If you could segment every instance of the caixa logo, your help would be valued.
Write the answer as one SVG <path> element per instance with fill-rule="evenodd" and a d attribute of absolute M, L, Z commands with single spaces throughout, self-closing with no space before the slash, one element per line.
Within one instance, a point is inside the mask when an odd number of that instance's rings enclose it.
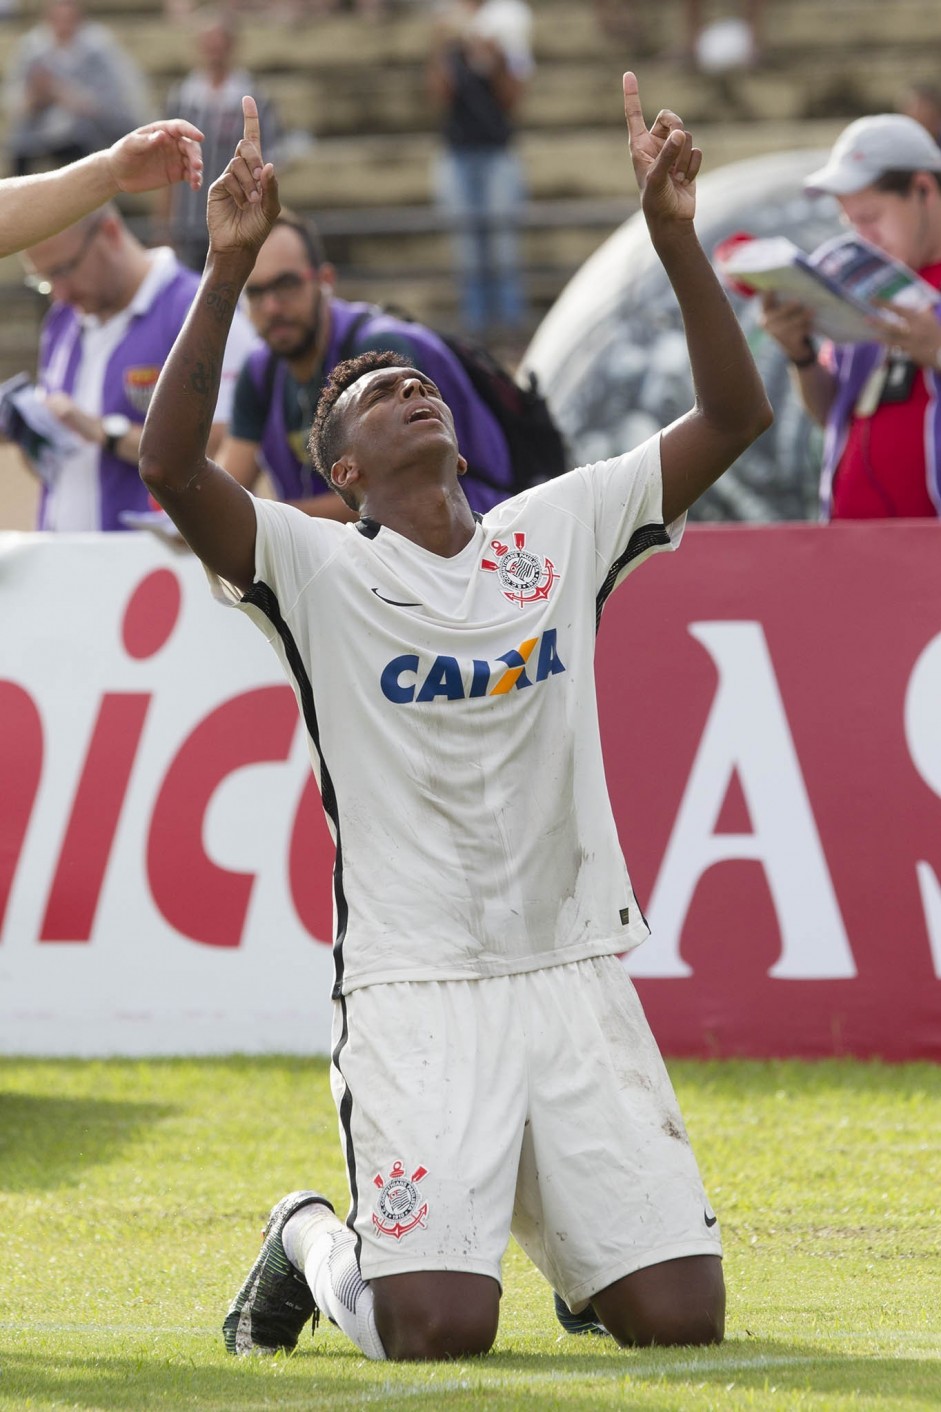
<path fill-rule="evenodd" d="M 492 661 L 478 659 L 462 662 L 451 655 L 438 655 L 429 663 L 413 653 L 399 655 L 391 660 L 381 672 L 380 685 L 384 696 L 393 703 L 431 702 L 437 699 L 456 700 L 502 695 L 532 686 L 566 670 L 558 652 L 556 629 L 550 629 L 536 637 L 530 638 Z"/>

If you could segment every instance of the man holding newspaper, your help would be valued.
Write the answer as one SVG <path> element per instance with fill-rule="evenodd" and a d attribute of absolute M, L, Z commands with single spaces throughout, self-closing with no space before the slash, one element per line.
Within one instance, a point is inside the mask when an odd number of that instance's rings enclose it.
<path fill-rule="evenodd" d="M 846 221 L 860 239 L 831 243 L 838 264 L 830 270 L 837 283 L 861 295 L 869 275 L 854 280 L 854 269 L 839 267 L 839 260 L 881 265 L 870 286 L 884 293 L 869 321 L 870 337 L 857 333 L 857 341 L 815 341 L 825 322 L 804 301 L 778 289 L 762 292 L 762 324 L 788 354 L 806 411 L 826 429 L 821 494 L 825 518 L 937 517 L 941 514 L 941 295 L 930 293 L 941 289 L 941 150 L 915 120 L 895 113 L 857 119 L 838 139 L 826 164 L 807 179 L 804 189 L 836 196 Z M 826 275 L 827 259 L 810 258 Z M 897 303 L 896 286 L 905 284 L 906 294 Z M 883 265 L 875 250 L 893 258 Z"/>

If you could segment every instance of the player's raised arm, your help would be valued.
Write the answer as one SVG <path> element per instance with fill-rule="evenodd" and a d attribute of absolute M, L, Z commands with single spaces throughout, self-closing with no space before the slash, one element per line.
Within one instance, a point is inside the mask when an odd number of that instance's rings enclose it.
<path fill-rule="evenodd" d="M 636 77 L 626 72 L 623 81 L 624 106 L 634 170 L 651 239 L 679 302 L 685 329 L 696 400 L 693 410 L 662 433 L 663 518 L 669 523 L 692 504 L 772 422 L 772 411 L 740 326 L 696 234 L 693 223 L 695 212 L 695 181 L 703 158 L 676 113 L 662 109 L 649 129 L 644 120 Z"/>
<path fill-rule="evenodd" d="M 235 307 L 260 249 L 280 209 L 273 166 L 262 159 L 257 111 L 253 98 L 243 98 L 244 132 L 233 159 L 210 190 L 207 210 L 210 244 L 204 275 L 191 310 L 161 373 L 146 420 L 140 446 L 140 474 L 154 496 L 172 518 L 189 545 L 211 570 L 245 590 L 254 580 L 255 513 L 251 495 L 205 454 L 218 394 L 223 354 Z"/>

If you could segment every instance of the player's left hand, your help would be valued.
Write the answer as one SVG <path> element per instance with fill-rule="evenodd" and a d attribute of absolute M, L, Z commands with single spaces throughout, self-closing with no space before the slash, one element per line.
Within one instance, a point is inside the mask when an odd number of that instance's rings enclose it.
<path fill-rule="evenodd" d="M 890 317 L 875 322 L 875 335 L 880 341 L 902 353 L 913 362 L 922 367 L 941 371 L 941 324 L 932 309 L 911 309 L 879 300 L 879 305 Z"/>
<path fill-rule="evenodd" d="M 137 129 L 114 143 L 107 153 L 110 169 L 118 190 L 130 193 L 139 193 L 184 181 L 194 190 L 198 190 L 202 181 L 203 165 L 200 144 L 204 137 L 200 130 L 182 118 L 154 122 Z"/>
<path fill-rule="evenodd" d="M 692 220 L 695 213 L 695 180 L 702 162 L 702 151 L 693 146 L 691 134 L 685 129 L 680 118 L 670 110 L 661 110 L 648 130 L 644 119 L 636 76 L 631 71 L 623 75 L 624 110 L 628 131 L 633 167 L 642 198 L 642 205 L 647 221 Z"/>

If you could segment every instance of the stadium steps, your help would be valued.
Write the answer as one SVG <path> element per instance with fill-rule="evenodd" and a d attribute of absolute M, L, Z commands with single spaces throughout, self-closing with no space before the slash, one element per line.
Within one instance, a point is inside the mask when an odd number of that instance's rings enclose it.
<path fill-rule="evenodd" d="M 521 143 L 531 193 L 522 237 L 536 319 L 578 266 L 635 207 L 619 94 L 619 74 L 628 64 L 640 70 L 648 116 L 662 106 L 674 106 L 694 128 L 710 170 L 744 157 L 800 146 L 828 146 L 847 120 L 861 112 L 893 107 L 907 81 L 934 78 L 941 16 L 935 0 L 828 0 L 778 0 L 765 8 L 763 65 L 757 70 L 716 77 L 682 70 L 664 59 L 682 32 L 682 0 L 663 0 L 658 6 L 633 6 L 641 33 L 630 46 L 601 33 L 590 0 L 534 0 L 537 70 L 524 104 Z M 429 41 L 430 8 L 421 0 L 393 0 L 389 15 L 371 22 L 353 14 L 286 22 L 277 10 L 243 19 L 242 57 L 278 104 L 286 127 L 314 133 L 314 143 L 283 168 L 281 189 L 286 203 L 318 215 L 346 294 L 393 299 L 422 316 L 453 323 L 455 295 L 447 236 L 431 203 L 431 166 L 439 144 L 422 74 Z M 192 60 L 192 39 L 186 25 L 166 21 L 159 0 L 87 0 L 90 13 L 110 24 L 146 72 L 157 106 Z M 21 276 L 18 261 L 0 261 L 0 286 L 8 327 L 0 346 L 0 364 L 28 365 L 34 353 L 36 303 L 11 295 Z M 29 0 L 29 12 L 0 26 L 0 68 L 5 68 L 15 39 L 33 22 L 39 0 Z M 143 226 L 152 204 L 141 199 L 128 203 L 129 215 Z M 24 353 L 16 353 L 17 326 Z M 720 10 L 706 5 L 707 19 Z"/>

